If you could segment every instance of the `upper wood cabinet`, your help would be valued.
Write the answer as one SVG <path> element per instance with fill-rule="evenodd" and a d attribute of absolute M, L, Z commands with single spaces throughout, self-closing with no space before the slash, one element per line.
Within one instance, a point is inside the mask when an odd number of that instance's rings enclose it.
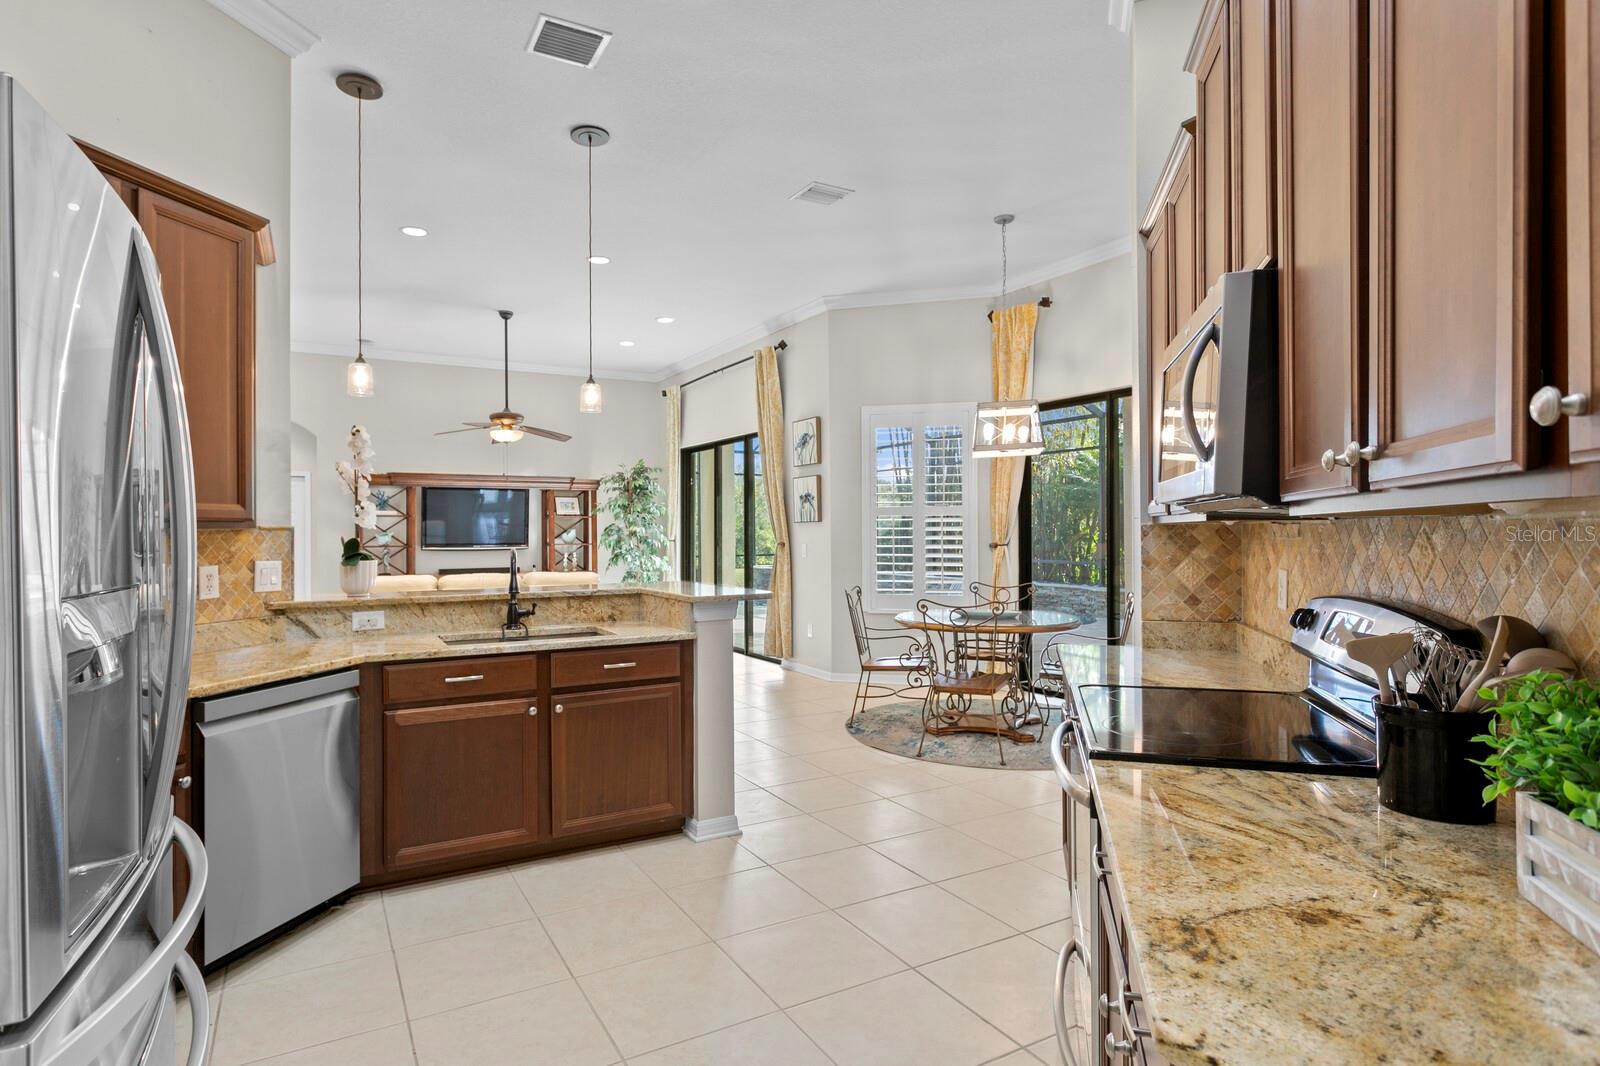
<path fill-rule="evenodd" d="M 551 827 L 556 837 L 679 817 L 684 813 L 683 702 L 678 683 L 556 694 L 551 722 Z"/>
<path fill-rule="evenodd" d="M 1529 417 L 1528 266 L 1532 66 L 1544 50 L 1533 32 L 1528 0 L 1375 0 L 1370 7 L 1370 424 L 1378 454 L 1369 467 L 1370 484 L 1378 488 L 1521 470 L 1529 464 L 1533 422 Z"/>
<path fill-rule="evenodd" d="M 1564 371 L 1544 383 L 1566 399 L 1567 410 L 1556 418 L 1567 430 L 1569 460 L 1574 463 L 1600 462 L 1600 398 L 1595 391 L 1600 382 L 1600 10 L 1589 0 L 1566 0 L 1559 10 L 1563 80 L 1559 91 L 1563 115 L 1564 192 L 1566 258 L 1567 339 Z"/>
<path fill-rule="evenodd" d="M 1140 226 L 1146 249 L 1148 341 L 1152 360 L 1159 356 L 1181 329 L 1198 304 L 1195 201 L 1194 196 L 1192 123 L 1186 123 L 1179 132 Z"/>
<path fill-rule="evenodd" d="M 1233 270 L 1264 268 L 1274 262 L 1277 242 L 1275 140 L 1276 74 L 1274 60 L 1276 45 L 1274 30 L 1276 0 L 1229 0 L 1231 43 L 1232 152 L 1234 176 L 1232 184 Z"/>
<path fill-rule="evenodd" d="M 1367 28 L 1363 5 L 1344 0 L 1275 0 L 1276 114 L 1280 360 L 1280 492 L 1288 500 L 1355 492 L 1363 481 L 1360 467 L 1323 468 L 1324 451 L 1342 452 L 1349 441 L 1365 441 L 1365 317 Z"/>
<path fill-rule="evenodd" d="M 255 437 L 255 267 L 275 260 L 266 219 L 86 144 L 80 145 L 134 212 L 154 251 L 176 346 L 185 394 L 194 464 L 198 522 L 205 526 L 250 526 L 254 520 L 253 460 Z"/>
<path fill-rule="evenodd" d="M 1188 69 L 1195 75 L 1197 88 L 1194 171 L 1198 222 L 1198 279 L 1197 304 L 1224 273 L 1233 269 L 1233 203 L 1236 198 L 1231 177 L 1233 148 L 1230 13 L 1228 0 L 1213 0 L 1206 8 Z"/>

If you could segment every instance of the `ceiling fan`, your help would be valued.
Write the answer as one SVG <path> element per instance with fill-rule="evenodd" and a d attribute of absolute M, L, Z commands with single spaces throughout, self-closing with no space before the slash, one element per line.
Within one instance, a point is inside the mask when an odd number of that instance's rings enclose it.
<path fill-rule="evenodd" d="M 525 424 L 523 415 L 509 409 L 509 322 L 514 312 L 502 309 L 498 313 L 503 320 L 504 342 L 504 377 L 505 389 L 502 409 L 489 415 L 487 422 L 463 423 L 463 428 L 441 431 L 434 435 L 445 435 L 487 429 L 492 442 L 509 444 L 523 439 L 525 434 L 531 434 L 564 443 L 572 438 L 568 434 Z"/>

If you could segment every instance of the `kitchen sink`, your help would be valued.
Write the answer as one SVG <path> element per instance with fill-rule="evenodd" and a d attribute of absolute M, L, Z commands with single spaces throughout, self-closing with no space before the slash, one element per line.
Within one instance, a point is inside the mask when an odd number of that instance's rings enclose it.
<path fill-rule="evenodd" d="M 606 631 L 593 626 L 575 625 L 549 625 L 528 627 L 525 634 L 519 631 L 508 633 L 498 630 L 448 636 L 440 638 L 443 643 L 450 646 L 498 643 L 523 643 L 548 639 L 606 635 Z"/>

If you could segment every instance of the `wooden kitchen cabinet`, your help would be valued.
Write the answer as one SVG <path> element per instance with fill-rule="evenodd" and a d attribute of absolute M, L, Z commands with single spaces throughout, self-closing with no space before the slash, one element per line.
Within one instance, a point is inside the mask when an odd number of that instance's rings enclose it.
<path fill-rule="evenodd" d="M 1275 128 L 1276 85 L 1274 24 L 1276 0 L 1228 0 L 1230 33 L 1232 149 L 1232 270 L 1261 269 L 1274 263 L 1277 246 Z"/>
<path fill-rule="evenodd" d="M 551 830 L 558 837 L 678 817 L 684 813 L 683 706 L 679 685 L 671 683 L 556 694 L 550 722 Z"/>
<path fill-rule="evenodd" d="M 1362 464 L 1323 469 L 1324 451 L 1342 452 L 1349 441 L 1365 442 L 1366 274 L 1366 156 L 1367 28 L 1364 5 L 1342 0 L 1275 0 L 1275 72 L 1279 288 L 1280 492 L 1286 501 L 1356 492 L 1362 485 Z"/>
<path fill-rule="evenodd" d="M 197 516 L 201 526 L 240 527 L 254 525 L 253 457 L 255 438 L 255 267 L 275 261 L 266 219 L 81 142 L 80 146 L 138 218 L 155 254 L 183 381 L 195 469 Z"/>
<path fill-rule="evenodd" d="M 389 870 L 535 843 L 541 839 L 540 814 L 542 792 L 538 703 L 533 697 L 385 710 L 383 724 L 383 860 Z"/>
<path fill-rule="evenodd" d="M 1544 382 L 1569 399 L 1567 407 L 1585 406 L 1586 411 L 1562 414 L 1557 422 L 1566 426 L 1569 461 L 1576 464 L 1600 461 L 1600 400 L 1595 391 L 1600 379 L 1600 10 L 1589 0 L 1565 0 L 1560 9 L 1559 37 L 1562 47 L 1563 78 L 1559 93 L 1563 114 L 1564 210 L 1567 322 L 1565 371 Z"/>
<path fill-rule="evenodd" d="M 1198 306 L 1197 293 L 1196 232 L 1194 202 L 1192 124 L 1185 124 L 1178 133 L 1140 227 L 1145 244 L 1147 279 L 1146 305 L 1148 338 L 1152 363 L 1160 362 L 1159 357 Z"/>
<path fill-rule="evenodd" d="M 1198 35 L 1186 69 L 1195 75 L 1197 93 L 1196 108 L 1194 180 L 1198 225 L 1196 305 L 1225 272 L 1234 269 L 1233 210 L 1236 194 L 1233 185 L 1233 121 L 1232 112 L 1230 0 L 1212 0 L 1204 9 Z"/>
<path fill-rule="evenodd" d="M 1531 464 L 1532 426 L 1527 410 L 1533 366 L 1528 333 L 1531 144 L 1534 139 L 1532 73 L 1544 52 L 1527 0 L 1375 0 L 1370 4 L 1370 108 L 1369 442 L 1378 448 L 1367 474 L 1374 489 L 1522 470 Z"/>

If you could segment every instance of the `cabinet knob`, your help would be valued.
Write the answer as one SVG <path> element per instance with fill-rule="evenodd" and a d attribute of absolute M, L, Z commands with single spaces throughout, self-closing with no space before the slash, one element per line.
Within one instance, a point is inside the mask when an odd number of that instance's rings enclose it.
<path fill-rule="evenodd" d="M 554 712 L 557 714 L 562 714 L 564 709 L 562 704 L 556 704 L 554 707 Z"/>
<path fill-rule="evenodd" d="M 1589 413 L 1589 397 L 1582 393 L 1564 394 L 1555 386 L 1545 386 L 1534 392 L 1529 404 L 1529 413 L 1532 420 L 1542 427 L 1554 426 L 1562 416 L 1580 416 Z"/>
<path fill-rule="evenodd" d="M 527 713 L 530 716 L 536 716 L 538 712 L 537 705 L 528 706 Z"/>
<path fill-rule="evenodd" d="M 1349 441 L 1337 452 L 1333 449 L 1328 449 L 1321 455 L 1321 465 L 1325 471 L 1331 472 L 1340 467 L 1352 468 L 1360 461 L 1365 460 L 1369 461 L 1377 457 L 1379 450 L 1375 445 L 1363 447 L 1356 441 Z"/>
<path fill-rule="evenodd" d="M 176 786 L 182 790 L 186 790 L 190 788 L 192 784 L 192 777 L 189 775 L 185 775 L 177 779 Z"/>

